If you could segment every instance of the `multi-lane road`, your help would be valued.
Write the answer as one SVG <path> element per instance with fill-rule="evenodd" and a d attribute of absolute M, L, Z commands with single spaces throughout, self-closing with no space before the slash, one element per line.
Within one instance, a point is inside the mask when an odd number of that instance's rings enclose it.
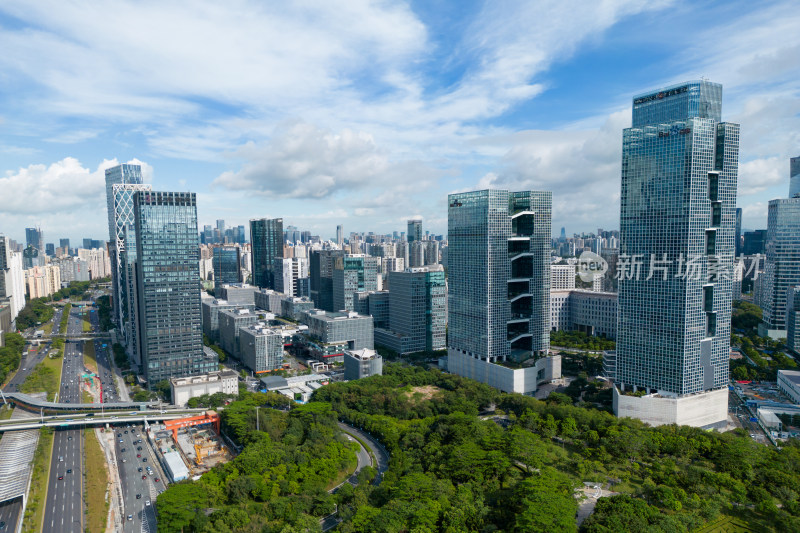
<path fill-rule="evenodd" d="M 64 533 L 84 531 L 84 510 L 83 487 L 84 483 L 83 452 L 83 429 L 60 429 L 55 431 L 48 484 L 47 500 L 45 505 L 44 530 L 56 533 Z M 67 341 L 64 348 L 61 383 L 57 401 L 64 403 L 81 403 L 81 376 L 84 372 L 83 355 L 83 343 Z M 72 308 L 68 319 L 67 334 L 81 333 L 82 327 L 78 309 Z"/>

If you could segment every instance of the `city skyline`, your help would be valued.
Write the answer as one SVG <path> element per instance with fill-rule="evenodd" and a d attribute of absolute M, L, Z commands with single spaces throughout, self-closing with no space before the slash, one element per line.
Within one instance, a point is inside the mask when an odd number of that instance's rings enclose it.
<path fill-rule="evenodd" d="M 729 119 L 743 125 L 739 199 L 745 229 L 765 228 L 768 199 L 784 196 L 787 159 L 797 155 L 797 94 L 800 85 L 791 51 L 800 41 L 793 29 L 800 18 L 789 2 L 692 6 L 674 2 L 614 5 L 599 13 L 586 6 L 577 13 L 569 5 L 504 8 L 490 4 L 446 5 L 347 6 L 335 17 L 310 19 L 301 7 L 265 12 L 244 2 L 226 12 L 208 4 L 190 12 L 173 7 L 119 4 L 91 16 L 61 3 L 5 3 L 0 12 L 3 48 L 12 52 L 3 59 L 4 77 L 0 181 L 0 225 L 8 236 L 22 242 L 24 227 L 42 226 L 46 238 L 103 237 L 103 172 L 116 163 L 141 162 L 144 181 L 161 189 L 197 192 L 199 221 L 223 220 L 245 226 L 250 218 L 279 218 L 327 239 L 334 237 L 337 223 L 350 230 L 389 233 L 419 215 L 432 233 L 446 234 L 446 194 L 486 188 L 553 190 L 553 228 L 567 227 L 569 233 L 618 227 L 619 131 L 630 124 L 629 97 L 644 90 L 704 76 L 723 83 Z M 255 50 L 241 50 L 229 36 L 243 34 Z M 150 26 L 152 34 L 145 44 L 131 28 Z M 253 75 L 267 66 L 279 76 Z M 353 20 L 370 21 L 345 32 Z M 169 30 L 157 22 L 171 19 Z"/>

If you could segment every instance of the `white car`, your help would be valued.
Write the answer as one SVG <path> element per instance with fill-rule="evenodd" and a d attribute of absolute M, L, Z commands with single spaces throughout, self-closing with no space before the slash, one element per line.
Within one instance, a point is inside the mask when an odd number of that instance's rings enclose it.
<path fill-rule="evenodd" d="M 145 504 L 147 505 L 145 506 L 150 506 L 151 504 L 150 500 L 146 500 Z"/>

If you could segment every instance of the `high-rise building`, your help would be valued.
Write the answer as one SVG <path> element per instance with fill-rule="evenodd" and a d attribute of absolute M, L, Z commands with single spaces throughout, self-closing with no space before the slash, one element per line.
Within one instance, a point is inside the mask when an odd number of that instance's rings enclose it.
<path fill-rule="evenodd" d="M 450 194 L 448 214 L 448 371 L 482 381 L 506 391 L 528 393 L 535 391 L 538 383 L 560 375 L 560 359 L 548 357 L 550 321 L 549 311 L 551 215 L 552 196 L 550 192 L 489 190 Z M 500 364 L 520 363 L 534 359 L 534 364 L 515 369 Z"/>
<path fill-rule="evenodd" d="M 618 269 L 624 266 L 619 285 L 614 402 L 615 414 L 640 419 L 653 425 L 676 423 L 704 427 L 727 424 L 732 278 L 734 262 L 735 211 L 738 165 L 739 125 L 721 122 L 722 85 L 703 80 L 678 84 L 633 97 L 633 127 L 624 130 L 622 155 L 620 253 Z"/>
<path fill-rule="evenodd" d="M 800 157 L 795 157 L 790 159 L 790 192 L 789 197 L 794 198 L 800 196 Z"/>
<path fill-rule="evenodd" d="M 332 282 L 333 294 L 333 306 L 336 311 L 355 311 L 354 296 L 356 292 L 369 291 L 378 291 L 378 258 L 362 255 L 348 255 L 336 258 L 333 268 Z"/>
<path fill-rule="evenodd" d="M 343 226 L 341 225 L 337 225 L 336 232 L 336 241 L 337 245 L 341 248 L 342 247 L 344 242 L 343 233 Z"/>
<path fill-rule="evenodd" d="M 13 251 L 8 238 L 0 234 L 0 302 L 6 302 L 10 310 L 10 320 L 13 322 L 19 313 L 26 305 L 26 297 L 25 278 L 22 253 Z"/>
<path fill-rule="evenodd" d="M 53 243 L 46 243 L 45 246 L 45 252 L 47 256 L 51 256 L 51 257 L 55 255 L 55 244 Z"/>
<path fill-rule="evenodd" d="M 68 238 L 61 238 L 59 241 L 59 247 L 63 249 L 65 249 L 67 254 L 69 253 L 70 243 L 70 239 Z"/>
<path fill-rule="evenodd" d="M 759 329 L 760 335 L 781 338 L 786 337 L 786 312 L 790 289 L 800 283 L 800 196 L 797 197 L 771 200 L 768 205 L 768 225 L 766 241 L 766 258 L 762 283 L 761 301 L 757 302 L 763 310 L 763 322 Z"/>
<path fill-rule="evenodd" d="M 215 287 L 225 284 L 238 283 L 242 282 L 240 268 L 240 246 L 215 246 L 213 249 L 213 256 L 212 261 Z"/>
<path fill-rule="evenodd" d="M 566 290 L 575 289 L 576 266 L 573 264 L 550 265 L 551 277 L 551 290 Z"/>
<path fill-rule="evenodd" d="M 412 219 L 408 221 L 408 226 L 407 239 L 409 243 L 422 240 L 422 219 Z"/>
<path fill-rule="evenodd" d="M 333 272 L 336 259 L 344 256 L 344 250 L 315 250 L 311 252 L 309 264 L 310 290 L 310 296 L 317 308 L 326 311 L 334 311 L 333 298 Z"/>
<path fill-rule="evenodd" d="M 126 243 L 129 253 L 135 249 L 137 331 L 139 355 L 142 370 L 149 387 L 166 378 L 203 374 L 217 369 L 218 362 L 205 356 L 203 348 L 200 301 L 199 247 L 197 225 L 196 195 L 192 193 L 137 191 L 134 195 L 134 224 L 126 234 Z"/>
<path fill-rule="evenodd" d="M 393 272 L 389 274 L 389 331 L 375 330 L 375 341 L 386 346 L 399 353 L 407 353 L 442 350 L 446 348 L 446 288 L 444 270 L 440 265 L 408 269 L 403 272 Z"/>
<path fill-rule="evenodd" d="M 252 251 L 252 284 L 260 288 L 275 289 L 274 258 L 283 258 L 284 235 L 282 218 L 274 219 L 254 219 L 250 220 Z"/>
<path fill-rule="evenodd" d="M 766 246 L 767 230 L 754 230 L 756 231 L 744 232 L 743 236 L 742 255 L 749 256 L 759 254 L 764 254 L 766 250 Z"/>
<path fill-rule="evenodd" d="M 124 237 L 127 225 L 133 224 L 133 206 L 132 195 L 137 190 L 151 190 L 149 185 L 142 185 L 141 165 L 122 164 L 105 170 L 105 177 L 109 238 L 109 250 L 112 282 L 114 317 L 125 340 L 130 354 L 136 354 L 135 339 L 131 338 L 133 328 L 131 322 L 131 302 L 127 292 L 134 281 L 130 277 L 130 273 L 122 270 L 126 265 L 124 258 L 125 250 Z"/>
<path fill-rule="evenodd" d="M 45 254 L 45 249 L 42 230 L 37 227 L 32 228 L 26 228 L 26 246 L 35 248 L 41 254 Z"/>
<path fill-rule="evenodd" d="M 288 296 L 301 296 L 303 291 L 301 287 L 302 280 L 309 277 L 309 264 L 308 259 L 299 257 L 291 258 L 275 258 L 275 290 L 283 293 Z"/>

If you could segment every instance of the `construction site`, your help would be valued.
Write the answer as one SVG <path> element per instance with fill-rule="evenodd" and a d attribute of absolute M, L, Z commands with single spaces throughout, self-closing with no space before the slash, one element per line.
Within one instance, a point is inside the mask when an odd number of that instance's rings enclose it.
<path fill-rule="evenodd" d="M 199 476 L 218 465 L 229 461 L 232 457 L 230 450 L 224 443 L 219 431 L 219 415 L 213 411 L 207 411 L 203 415 L 167 421 L 163 424 L 153 424 L 150 429 L 150 437 L 164 467 L 174 482 Z"/>

